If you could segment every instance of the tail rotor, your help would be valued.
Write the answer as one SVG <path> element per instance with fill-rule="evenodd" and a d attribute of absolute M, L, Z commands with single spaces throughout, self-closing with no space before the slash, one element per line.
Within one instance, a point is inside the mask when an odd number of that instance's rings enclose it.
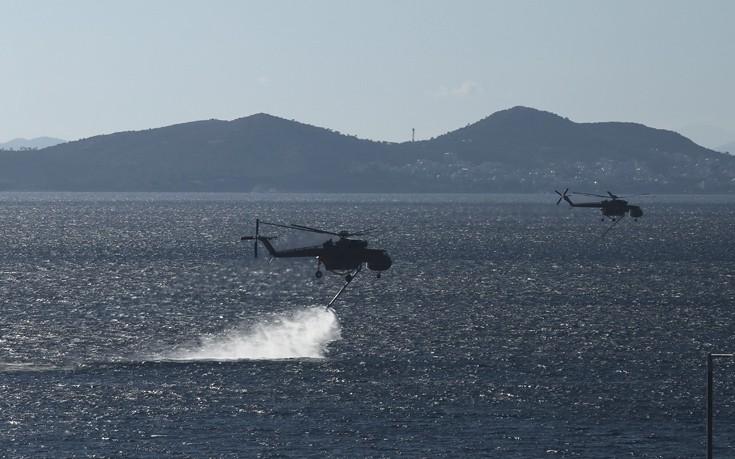
<path fill-rule="evenodd" d="M 256 227 L 255 236 L 245 236 L 241 237 L 242 242 L 243 241 L 253 240 L 254 242 L 253 246 L 254 252 L 254 257 L 257 258 L 258 256 L 258 242 L 265 238 L 269 240 L 274 238 L 270 237 L 265 237 L 261 238 L 260 233 L 259 235 L 260 220 L 256 218 Z"/>
<path fill-rule="evenodd" d="M 256 228 L 254 244 L 254 258 L 258 258 L 258 244 L 259 232 L 260 220 L 256 218 Z"/>
<path fill-rule="evenodd" d="M 562 200 L 565 200 L 568 194 L 569 188 L 566 188 L 564 192 L 562 193 L 556 190 L 555 191 L 560 197 L 557 202 L 556 204 L 559 205 Z"/>

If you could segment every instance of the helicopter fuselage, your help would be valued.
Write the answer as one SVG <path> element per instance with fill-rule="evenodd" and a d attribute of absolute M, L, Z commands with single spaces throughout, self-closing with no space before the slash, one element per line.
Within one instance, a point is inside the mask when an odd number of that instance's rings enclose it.
<path fill-rule="evenodd" d="M 619 199 L 604 200 L 600 202 L 577 203 L 573 203 L 568 196 L 564 196 L 564 199 L 570 206 L 575 207 L 600 208 L 603 215 L 606 217 L 614 219 L 624 217 L 627 212 L 632 217 L 636 219 L 642 217 L 643 213 L 642 209 L 638 206 L 628 204 L 628 201 Z"/>
<path fill-rule="evenodd" d="M 259 236 L 258 240 L 262 242 L 269 254 L 276 258 L 316 257 L 325 269 L 340 275 L 356 271 L 365 263 L 371 271 L 385 271 L 391 267 L 392 261 L 387 251 L 380 249 L 367 249 L 367 241 L 344 238 L 340 238 L 337 242 L 329 240 L 318 246 L 306 247 L 282 250 L 276 250 L 267 238 Z"/>

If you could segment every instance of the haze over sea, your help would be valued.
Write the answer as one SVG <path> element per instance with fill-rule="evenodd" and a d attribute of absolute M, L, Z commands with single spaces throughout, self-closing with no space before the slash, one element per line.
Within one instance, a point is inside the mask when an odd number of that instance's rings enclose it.
<path fill-rule="evenodd" d="M 731 196 L 644 196 L 631 199 L 646 212 L 641 220 L 624 219 L 604 237 L 599 211 L 555 206 L 557 195 L 361 195 L 0 193 L 0 449 L 10 457 L 586 457 L 691 458 L 705 455 L 705 353 L 734 352 L 735 292 L 735 198 Z M 239 242 L 240 236 L 252 233 L 257 218 L 334 230 L 381 227 L 367 238 L 372 246 L 388 249 L 395 265 L 380 278 L 364 270 L 329 312 L 324 307 L 343 282 L 335 275 L 315 279 L 316 260 L 254 260 L 251 245 Z M 715 456 L 728 454 L 735 445 L 735 363 L 715 362 Z M 323 237 L 278 229 L 278 247 L 323 243 Z"/>

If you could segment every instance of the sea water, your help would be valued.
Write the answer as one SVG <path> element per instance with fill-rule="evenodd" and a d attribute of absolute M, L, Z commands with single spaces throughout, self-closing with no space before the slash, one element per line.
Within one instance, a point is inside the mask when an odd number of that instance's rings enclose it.
<path fill-rule="evenodd" d="M 637 222 L 627 217 L 603 236 L 610 223 L 596 210 L 554 205 L 558 196 L 414 195 L 150 194 L 2 193 L 0 201 L 0 450 L 8 457 L 638 457 L 654 458 L 701 457 L 705 451 L 706 353 L 735 353 L 735 198 L 718 196 L 645 196 L 631 199 L 646 212 Z M 324 307 L 345 281 L 332 274 L 316 279 L 316 259 L 269 259 L 264 250 L 254 259 L 252 242 L 239 239 L 254 232 L 255 218 L 337 231 L 379 227 L 365 237 L 372 247 L 388 249 L 394 264 L 381 278 L 364 269 L 329 311 Z M 715 360 L 714 445 L 717 456 L 731 455 L 735 446 L 735 361 Z M 327 236 L 264 226 L 260 229 L 279 249 L 320 244 Z"/>

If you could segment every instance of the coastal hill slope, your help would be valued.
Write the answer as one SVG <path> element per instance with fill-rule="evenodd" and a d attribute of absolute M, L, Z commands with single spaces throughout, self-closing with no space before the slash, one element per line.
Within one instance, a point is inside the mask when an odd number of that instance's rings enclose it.
<path fill-rule="evenodd" d="M 576 123 L 554 114 L 522 106 L 495 113 L 473 124 L 426 141 L 392 143 L 367 140 L 261 113 L 231 121 L 210 120 L 185 123 L 161 128 L 97 136 L 34 151 L 0 151 L 0 190 L 102 191 L 247 191 L 332 192 L 544 192 L 563 187 L 593 191 L 611 189 L 616 192 L 735 193 L 735 157 L 703 148 L 677 133 L 624 122 Z"/>

